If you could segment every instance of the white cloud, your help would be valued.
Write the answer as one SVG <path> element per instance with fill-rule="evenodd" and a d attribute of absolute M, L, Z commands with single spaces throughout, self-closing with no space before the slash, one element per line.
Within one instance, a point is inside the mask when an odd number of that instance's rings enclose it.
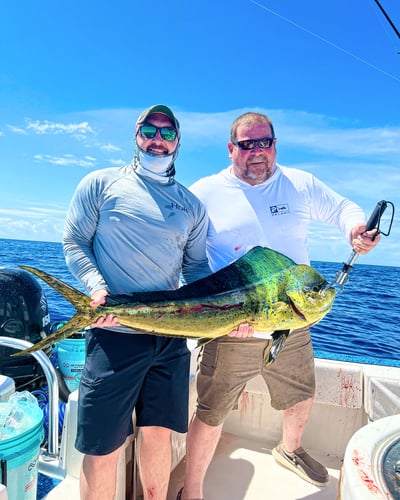
<path fill-rule="evenodd" d="M 46 120 L 42 122 L 38 120 L 34 121 L 27 119 L 26 122 L 27 123 L 26 128 L 27 130 L 37 134 L 64 134 L 84 136 L 88 134 L 93 134 L 94 132 L 92 128 L 88 122 L 73 123 L 67 124 L 51 122 Z"/>
<path fill-rule="evenodd" d="M 26 135 L 28 134 L 26 130 L 20 127 L 15 126 L 11 125 L 7 125 L 7 128 L 13 133 L 21 135 Z"/>
<path fill-rule="evenodd" d="M 56 222 L 45 220 L 39 220 L 31 221 L 33 220 L 0 218 L 0 238 L 12 239 L 12 238 L 28 240 L 51 241 L 61 241 L 63 232 L 63 221 Z"/>
<path fill-rule="evenodd" d="M 3 221 L 8 217 L 39 218 L 37 217 L 43 218 L 45 217 L 49 219 L 57 219 L 60 217 L 65 218 L 66 208 L 60 207 L 39 206 L 29 205 L 23 205 L 23 203 L 19 203 L 19 208 L 0 208 L 0 216 L 4 216 Z"/>
<path fill-rule="evenodd" d="M 111 144 L 106 144 L 102 145 L 100 144 L 99 146 L 101 150 L 103 150 L 109 152 L 116 152 L 121 151 L 121 148 L 118 147 Z"/>
<path fill-rule="evenodd" d="M 0 208 L 0 238 L 11 238 L 29 240 L 52 241 L 61 241 L 66 214 L 67 206 L 57 205 L 37 205 L 20 201 L 17 208 Z"/>
<path fill-rule="evenodd" d="M 86 168 L 94 166 L 96 162 L 96 158 L 89 156 L 85 156 L 82 158 L 78 158 L 71 154 L 66 154 L 60 157 L 44 154 L 38 154 L 33 156 L 36 162 L 43 162 L 50 163 L 55 165 L 68 166 L 77 166 Z"/>
<path fill-rule="evenodd" d="M 309 148 L 316 151 L 331 153 L 338 157 L 365 157 L 371 155 L 376 155 L 396 153 L 400 155 L 400 128 L 370 129 L 372 128 L 356 129 L 345 128 L 343 129 L 335 129 L 329 126 L 324 130 L 316 130 L 308 127 L 300 128 L 284 131 L 283 140 L 287 143 Z"/>
<path fill-rule="evenodd" d="M 214 143 L 223 141 L 228 143 L 231 124 L 242 112 L 253 111 L 267 114 L 273 121 L 279 145 L 305 148 L 312 152 L 328 153 L 338 157 L 368 157 L 369 155 L 400 154 L 400 127 L 370 128 L 355 127 L 353 123 L 343 123 L 329 116 L 318 115 L 300 111 L 253 108 L 244 110 L 239 109 L 222 113 L 209 113 L 183 112 L 178 115 L 182 125 L 182 133 L 184 140 L 197 147 L 204 146 L 204 140 Z"/>
<path fill-rule="evenodd" d="M 89 136 L 96 134 L 94 130 L 87 121 L 82 121 L 75 123 L 64 123 L 54 122 L 46 120 L 42 121 L 38 120 L 33 120 L 26 118 L 24 127 L 8 124 L 7 126 L 8 130 L 14 134 L 21 135 L 28 135 L 32 134 L 37 135 L 65 135 L 70 136 L 79 141 L 86 142 Z"/>
<path fill-rule="evenodd" d="M 125 160 L 121 159 L 109 159 L 108 162 L 111 165 L 118 166 L 122 166 L 126 164 L 127 162 Z"/>

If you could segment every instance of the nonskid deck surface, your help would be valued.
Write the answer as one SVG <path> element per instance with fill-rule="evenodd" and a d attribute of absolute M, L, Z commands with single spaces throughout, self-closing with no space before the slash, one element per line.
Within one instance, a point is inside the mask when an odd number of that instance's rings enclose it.
<path fill-rule="evenodd" d="M 311 455 L 327 467 L 330 477 L 329 486 L 321 488 L 308 483 L 289 470 L 276 463 L 271 454 L 272 446 L 267 446 L 229 433 L 223 432 L 214 457 L 207 474 L 204 489 L 205 500 L 299 500 L 307 499 L 312 500 L 336 500 L 341 466 L 343 462 L 336 457 L 308 450 Z M 184 458 L 172 473 L 167 500 L 175 500 L 177 492 L 182 485 L 184 476 Z"/>
<path fill-rule="evenodd" d="M 295 474 L 275 462 L 271 454 L 273 445 L 267 446 L 252 440 L 242 438 L 230 433 L 223 432 L 214 457 L 207 474 L 204 490 L 205 500 L 336 500 L 341 466 L 341 460 L 334 456 L 307 450 L 315 458 L 327 467 L 330 477 L 330 481 L 328 487 L 320 488 L 304 481 Z M 58 486 L 45 498 L 59 500 L 70 500 L 74 498 L 79 498 L 79 483 L 77 479 L 69 477 L 62 484 Z M 172 472 L 167 500 L 176 500 L 176 496 L 183 483 L 185 460 L 184 458 Z M 139 493 L 133 500 L 143 500 L 143 496 Z"/>

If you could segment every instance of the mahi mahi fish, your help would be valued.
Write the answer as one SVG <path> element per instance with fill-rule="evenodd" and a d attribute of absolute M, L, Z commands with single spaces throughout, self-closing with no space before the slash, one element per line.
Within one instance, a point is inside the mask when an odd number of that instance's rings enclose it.
<path fill-rule="evenodd" d="M 116 315 L 120 324 L 144 333 L 174 337 L 197 338 L 207 341 L 228 334 L 240 324 L 246 322 L 254 327 L 254 331 L 267 332 L 295 329 L 317 323 L 330 311 L 335 297 L 334 289 L 327 287 L 327 281 L 313 267 L 306 265 L 296 265 L 291 259 L 280 253 L 260 246 L 253 248 L 233 263 L 206 277 L 174 290 L 147 292 L 136 292 L 125 295 L 110 295 L 106 297 L 106 304 L 95 308 L 90 306 L 91 299 L 87 296 L 58 279 L 44 272 L 28 266 L 19 266 L 38 277 L 66 298 L 75 308 L 77 312 L 67 323 L 55 332 L 32 346 L 13 355 L 18 356 L 46 348 L 94 323 L 97 318 L 106 314 Z"/>

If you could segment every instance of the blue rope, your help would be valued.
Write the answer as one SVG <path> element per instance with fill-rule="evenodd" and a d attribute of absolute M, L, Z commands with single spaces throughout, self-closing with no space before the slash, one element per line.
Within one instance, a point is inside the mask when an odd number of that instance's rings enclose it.
<path fill-rule="evenodd" d="M 46 440 L 48 438 L 49 420 L 49 407 L 48 392 L 45 390 L 36 390 L 31 392 L 38 401 L 39 406 L 43 413 L 43 423 L 45 435 Z M 59 417 L 58 422 L 58 430 L 60 437 L 63 429 L 64 418 L 65 414 L 66 403 L 62 402 L 59 402 L 58 407 L 58 413 Z"/>

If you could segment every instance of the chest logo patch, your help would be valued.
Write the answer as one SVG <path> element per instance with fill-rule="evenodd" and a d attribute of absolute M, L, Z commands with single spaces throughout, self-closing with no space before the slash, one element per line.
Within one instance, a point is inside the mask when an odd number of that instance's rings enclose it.
<path fill-rule="evenodd" d="M 290 213 L 289 205 L 287 204 L 278 204 L 280 205 L 275 205 L 268 207 L 270 208 L 270 212 L 272 216 L 278 216 L 288 214 Z"/>

